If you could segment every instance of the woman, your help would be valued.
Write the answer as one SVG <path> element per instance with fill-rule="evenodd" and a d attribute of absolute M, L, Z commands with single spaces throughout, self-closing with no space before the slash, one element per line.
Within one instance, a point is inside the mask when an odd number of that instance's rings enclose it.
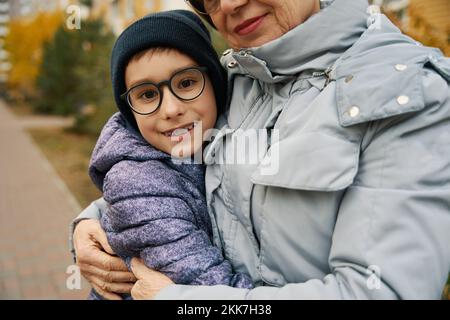
<path fill-rule="evenodd" d="M 223 286 L 205 287 L 177 285 L 161 274 L 146 268 L 138 261 L 133 262 L 134 276 L 114 257 L 99 250 L 100 246 L 112 254 L 95 219 L 100 215 L 102 202 L 92 205 L 78 217 L 74 237 L 76 255 L 83 275 L 111 298 L 117 298 L 116 293 L 131 292 L 135 299 L 326 299 L 404 299 L 439 298 L 450 268 L 450 160 L 450 63 L 438 50 L 424 47 L 402 34 L 381 14 L 368 15 L 366 0 L 337 0 L 321 10 L 319 0 L 246 0 L 192 1 L 197 10 L 205 10 L 210 20 L 234 50 L 225 52 L 222 62 L 227 67 L 233 88 L 227 126 L 217 134 L 206 155 L 208 166 L 206 181 L 209 211 L 213 224 L 215 244 L 221 247 L 236 271 L 250 274 L 256 288 L 251 290 Z M 264 155 L 257 164 L 233 164 L 217 161 L 217 154 L 227 155 L 234 151 L 233 139 L 241 137 L 253 129 L 267 132 Z M 263 170 L 268 163 L 273 170 Z"/>

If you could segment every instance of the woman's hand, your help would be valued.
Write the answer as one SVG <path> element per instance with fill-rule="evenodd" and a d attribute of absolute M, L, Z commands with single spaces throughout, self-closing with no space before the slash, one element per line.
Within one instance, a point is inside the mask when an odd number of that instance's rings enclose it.
<path fill-rule="evenodd" d="M 115 255 L 108 243 L 105 232 L 102 229 L 98 220 L 90 219 L 80 221 L 76 226 L 73 237 L 75 251 L 77 259 L 77 263 L 84 278 L 88 280 L 92 286 L 102 297 L 112 300 L 121 300 L 119 293 L 130 293 L 136 279 L 133 273 L 130 272 L 123 261 Z"/>
<path fill-rule="evenodd" d="M 131 264 L 132 270 L 137 279 L 138 279 L 130 292 L 134 300 L 150 300 L 154 298 L 159 292 L 161 290 L 169 285 L 174 284 L 170 278 L 161 273 L 148 268 L 139 260 L 133 257 Z"/>

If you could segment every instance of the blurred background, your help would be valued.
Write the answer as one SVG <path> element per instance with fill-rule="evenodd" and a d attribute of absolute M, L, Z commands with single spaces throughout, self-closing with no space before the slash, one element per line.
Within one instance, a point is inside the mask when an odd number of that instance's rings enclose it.
<path fill-rule="evenodd" d="M 109 63 L 110 52 L 115 39 L 126 26 L 150 12 L 180 8 L 187 8 L 183 0 L 0 0 L 0 151 L 2 155 L 0 159 L 0 299 L 85 299 L 89 289 L 86 283 L 79 278 L 68 249 L 68 227 L 71 219 L 101 194 L 92 184 L 87 174 L 88 161 L 97 137 L 106 120 L 116 111 L 110 86 Z M 450 57 L 450 0 L 375 0 L 382 10 L 402 31 L 426 45 L 437 47 Z M 211 29 L 216 51 L 221 54 L 226 48 L 226 43 Z M 448 287 L 442 297 L 450 297 Z"/>

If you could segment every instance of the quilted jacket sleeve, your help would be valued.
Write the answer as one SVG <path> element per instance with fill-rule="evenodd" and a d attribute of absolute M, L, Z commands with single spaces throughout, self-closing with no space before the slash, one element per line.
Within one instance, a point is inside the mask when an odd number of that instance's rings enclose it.
<path fill-rule="evenodd" d="M 194 213 L 183 199 L 171 196 L 151 195 L 144 189 L 138 189 L 123 196 L 123 189 L 127 189 L 128 176 L 133 176 L 133 172 L 140 174 L 145 171 L 141 166 L 149 166 L 145 163 L 135 163 L 124 161 L 110 171 L 105 179 L 104 190 L 104 197 L 110 205 L 108 211 L 102 218 L 102 226 L 107 233 L 109 243 L 115 252 L 122 257 L 140 257 L 148 267 L 162 272 L 178 284 L 213 285 L 222 284 L 242 288 L 250 288 L 252 284 L 250 278 L 243 274 L 233 274 L 230 263 L 224 259 L 219 249 L 213 245 L 207 232 L 198 227 Z M 124 176 L 116 173 L 123 171 L 119 165 L 127 166 L 128 174 Z"/>

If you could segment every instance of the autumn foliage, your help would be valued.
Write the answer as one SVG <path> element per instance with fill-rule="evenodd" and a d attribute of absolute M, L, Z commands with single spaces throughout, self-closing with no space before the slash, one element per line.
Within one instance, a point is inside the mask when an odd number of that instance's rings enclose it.
<path fill-rule="evenodd" d="M 5 39 L 5 47 L 9 54 L 9 59 L 13 67 L 10 71 L 7 85 L 11 95 L 19 100 L 36 94 L 34 84 L 37 77 L 42 60 L 42 50 L 45 43 L 51 41 L 56 30 L 62 23 L 64 16 L 59 12 L 41 12 L 31 18 L 11 20 L 9 24 L 9 33 Z"/>

